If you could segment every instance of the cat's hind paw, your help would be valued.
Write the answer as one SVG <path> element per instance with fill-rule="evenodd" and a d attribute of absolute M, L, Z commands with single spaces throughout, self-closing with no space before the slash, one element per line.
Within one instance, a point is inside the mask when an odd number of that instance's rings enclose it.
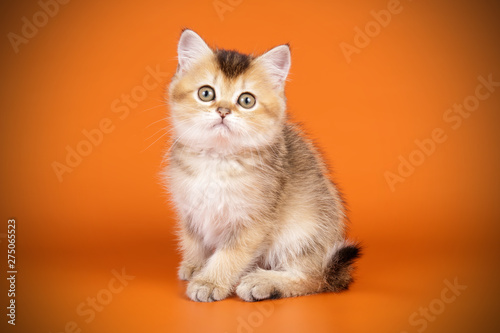
<path fill-rule="evenodd" d="M 263 300 L 268 299 L 277 299 L 282 297 L 282 293 L 279 289 L 275 281 L 268 275 L 264 273 L 260 272 L 255 272 L 247 275 L 243 277 L 241 281 L 236 290 L 236 294 L 242 299 L 246 301 L 251 302 Z"/>

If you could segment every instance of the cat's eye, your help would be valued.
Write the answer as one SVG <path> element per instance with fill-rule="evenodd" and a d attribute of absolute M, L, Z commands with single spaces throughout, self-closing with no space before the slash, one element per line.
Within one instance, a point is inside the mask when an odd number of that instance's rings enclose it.
<path fill-rule="evenodd" d="M 198 96 L 200 99 L 201 100 L 207 102 L 211 101 L 215 99 L 215 92 L 213 88 L 209 86 L 202 86 L 198 91 Z"/>
<path fill-rule="evenodd" d="M 244 108 L 248 109 L 254 106 L 256 102 L 256 100 L 254 96 L 252 94 L 248 93 L 242 93 L 238 99 L 238 104 L 239 104 Z"/>

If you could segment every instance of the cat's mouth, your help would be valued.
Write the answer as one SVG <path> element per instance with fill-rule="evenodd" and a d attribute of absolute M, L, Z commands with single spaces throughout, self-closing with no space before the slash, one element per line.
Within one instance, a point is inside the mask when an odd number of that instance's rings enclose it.
<path fill-rule="evenodd" d="M 212 128 L 220 130 L 224 130 L 229 132 L 231 131 L 228 125 L 224 121 L 222 118 L 221 121 L 213 125 Z"/>

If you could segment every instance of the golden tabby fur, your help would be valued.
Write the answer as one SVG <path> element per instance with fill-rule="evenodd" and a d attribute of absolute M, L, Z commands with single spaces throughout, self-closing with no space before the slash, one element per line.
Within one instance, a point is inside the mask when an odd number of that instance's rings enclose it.
<path fill-rule="evenodd" d="M 328 291 L 340 291 L 346 289 L 351 281 L 352 262 L 360 255 L 358 245 L 346 243 L 344 209 L 337 189 L 327 177 L 327 170 L 319 154 L 296 126 L 287 121 L 284 88 L 290 65 L 290 51 L 288 45 L 281 45 L 257 57 L 241 54 L 235 51 L 213 50 L 192 30 L 183 30 L 178 47 L 179 64 L 169 89 L 169 97 L 173 130 L 173 143 L 168 155 L 169 164 L 165 176 L 180 219 L 180 241 L 183 257 L 179 270 L 179 278 L 189 281 L 186 293 L 191 300 L 205 302 L 222 300 L 235 291 L 240 298 L 247 301 L 296 296 Z"/>

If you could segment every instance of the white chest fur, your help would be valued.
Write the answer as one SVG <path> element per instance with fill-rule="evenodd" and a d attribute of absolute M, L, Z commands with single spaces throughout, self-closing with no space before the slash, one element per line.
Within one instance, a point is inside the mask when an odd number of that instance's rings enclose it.
<path fill-rule="evenodd" d="M 258 190 L 260 180 L 258 175 L 252 172 L 252 168 L 239 158 L 204 154 L 182 155 L 182 166 L 172 166 L 170 171 L 171 175 L 171 189 L 175 203 L 183 217 L 190 224 L 190 228 L 200 235 L 208 247 L 214 247 L 222 241 L 239 226 L 251 222 L 251 216 L 264 199 Z"/>

